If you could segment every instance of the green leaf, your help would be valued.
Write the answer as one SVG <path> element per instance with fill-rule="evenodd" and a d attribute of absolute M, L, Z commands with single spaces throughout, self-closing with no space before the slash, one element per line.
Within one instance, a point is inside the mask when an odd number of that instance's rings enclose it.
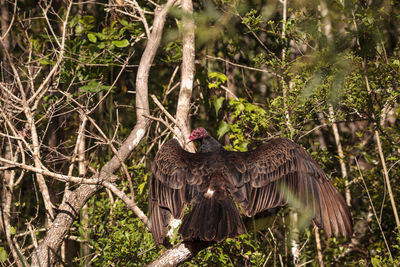
<path fill-rule="evenodd" d="M 101 91 L 105 91 L 109 89 L 109 86 L 107 86 L 103 85 L 96 81 L 90 81 L 87 85 L 80 87 L 81 92 L 83 93 L 88 92 L 93 93 L 97 93 Z"/>
<path fill-rule="evenodd" d="M 7 257 L 8 255 L 4 247 L 0 247 L 0 262 L 3 263 L 7 260 Z"/>
<path fill-rule="evenodd" d="M 216 113 L 216 116 L 218 116 L 218 112 L 222 106 L 225 99 L 225 98 L 221 96 L 222 97 L 218 97 L 214 95 L 213 98 L 213 102 Z"/>
<path fill-rule="evenodd" d="M 208 73 L 208 80 L 209 78 L 208 84 L 208 88 L 210 89 L 214 88 L 218 88 L 220 85 L 225 83 L 228 79 L 223 73 L 215 72 L 212 72 Z"/>
<path fill-rule="evenodd" d="M 227 122 L 223 121 L 222 120 L 219 126 L 217 134 L 218 136 L 218 138 L 220 138 L 229 131 L 229 124 Z"/>
<path fill-rule="evenodd" d="M 379 256 L 374 256 L 376 257 L 371 258 L 371 262 L 372 266 L 381 266 L 381 259 L 380 261 Z"/>
<path fill-rule="evenodd" d="M 90 41 L 94 43 L 98 42 L 97 41 L 97 38 L 96 37 L 93 33 L 89 33 L 87 36 L 89 40 Z"/>
<path fill-rule="evenodd" d="M 218 88 L 218 84 L 216 83 L 209 83 L 208 86 L 209 89 L 216 88 Z"/>
<path fill-rule="evenodd" d="M 121 21 L 120 19 L 120 23 L 124 26 L 128 26 L 129 25 L 128 21 L 127 21 L 123 19 Z"/>
<path fill-rule="evenodd" d="M 373 156 L 365 152 L 361 152 L 361 153 L 367 161 L 368 162 L 374 165 L 377 165 L 378 164 L 378 160 Z"/>
<path fill-rule="evenodd" d="M 224 83 L 228 80 L 227 76 L 222 73 L 216 72 L 212 72 L 208 74 L 209 78 L 212 79 L 214 78 L 218 80 L 223 83 Z"/>
<path fill-rule="evenodd" d="M 126 47 L 130 44 L 128 40 L 124 39 L 123 40 L 119 40 L 113 41 L 112 42 L 114 45 L 120 48 L 122 48 Z"/>
<path fill-rule="evenodd" d="M 96 46 L 100 49 L 101 49 L 105 48 L 106 44 L 105 42 L 101 42 Z"/>
<path fill-rule="evenodd" d="M 16 228 L 11 226 L 10 229 L 10 233 L 11 235 L 15 235 L 16 233 Z"/>
<path fill-rule="evenodd" d="M 107 39 L 107 35 L 99 32 L 95 34 L 97 35 L 97 37 L 101 40 L 106 40 Z"/>
<path fill-rule="evenodd" d="M 139 195 L 142 195 L 144 188 L 146 184 L 146 182 L 142 183 L 138 186 L 138 191 Z"/>
<path fill-rule="evenodd" d="M 46 58 L 43 58 L 39 60 L 40 64 L 44 65 L 48 65 L 53 63 Z"/>
<path fill-rule="evenodd" d="M 85 30 L 83 26 L 80 24 L 79 24 L 75 27 L 75 31 L 76 35 L 81 35 L 84 31 Z"/>
<path fill-rule="evenodd" d="M 248 142 L 242 142 L 239 146 L 240 151 L 242 151 L 243 152 L 248 150 L 247 145 L 248 147 Z"/>

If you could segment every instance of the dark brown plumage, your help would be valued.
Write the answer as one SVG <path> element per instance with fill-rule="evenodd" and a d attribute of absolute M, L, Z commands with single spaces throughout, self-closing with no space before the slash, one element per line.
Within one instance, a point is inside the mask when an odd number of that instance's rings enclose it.
<path fill-rule="evenodd" d="M 191 210 L 184 218 L 179 232 L 185 240 L 219 241 L 245 233 L 246 229 L 236 207 L 234 200 L 239 204 L 243 213 L 249 217 L 264 210 L 285 205 L 294 197 L 299 201 L 300 211 L 310 209 L 315 222 L 319 227 L 323 228 L 328 236 L 341 234 L 348 237 L 352 232 L 351 215 L 343 198 L 323 171 L 304 149 L 288 139 L 280 138 L 271 140 L 252 151 L 244 152 L 225 151 L 214 138 L 210 137 L 204 128 L 196 128 L 188 139 L 202 141 L 202 147 L 200 153 L 192 153 L 184 151 L 176 139 L 171 139 L 162 146 L 154 159 L 151 170 L 149 206 L 150 227 L 155 241 L 158 245 L 163 242 L 167 233 L 169 221 L 173 218 L 181 219 L 187 204 L 191 205 Z"/>

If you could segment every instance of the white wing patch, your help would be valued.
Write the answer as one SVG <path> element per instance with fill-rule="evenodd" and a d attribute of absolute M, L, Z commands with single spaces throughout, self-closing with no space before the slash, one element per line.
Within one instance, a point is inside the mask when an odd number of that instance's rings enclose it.
<path fill-rule="evenodd" d="M 208 188 L 207 192 L 203 195 L 206 197 L 211 198 L 213 195 L 215 191 L 209 188 Z"/>

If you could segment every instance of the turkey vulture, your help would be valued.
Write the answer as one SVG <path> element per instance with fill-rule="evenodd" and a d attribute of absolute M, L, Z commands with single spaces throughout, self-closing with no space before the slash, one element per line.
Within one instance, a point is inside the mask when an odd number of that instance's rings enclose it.
<path fill-rule="evenodd" d="M 191 209 L 182 222 L 179 232 L 184 240 L 220 241 L 245 233 L 246 229 L 234 201 L 240 206 L 243 213 L 250 217 L 262 211 L 287 204 L 291 194 L 295 196 L 303 208 L 310 210 L 315 223 L 324 230 L 328 236 L 337 235 L 349 236 L 352 232 L 352 225 L 350 212 L 343 198 L 323 171 L 306 151 L 301 147 L 288 139 L 280 138 L 270 140 L 253 151 L 243 152 L 228 151 L 222 148 L 218 141 L 211 137 L 204 128 L 196 128 L 189 137 L 190 141 L 198 140 L 202 142 L 200 153 L 191 153 L 184 150 L 175 138 L 166 142 L 157 153 L 151 167 L 149 202 L 149 215 L 150 229 L 156 244 L 162 244 L 168 231 L 168 225 L 172 217 L 178 219 L 183 217 L 186 205 L 190 205 Z"/>

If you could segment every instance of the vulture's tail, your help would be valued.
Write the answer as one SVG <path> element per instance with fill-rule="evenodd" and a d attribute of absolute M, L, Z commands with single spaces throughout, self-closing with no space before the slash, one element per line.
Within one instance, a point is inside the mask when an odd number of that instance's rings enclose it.
<path fill-rule="evenodd" d="M 152 233 L 154 241 L 158 246 L 158 244 L 162 244 L 168 231 L 168 225 L 170 221 L 171 217 L 171 214 L 169 210 L 165 208 L 160 207 L 158 203 L 157 202 L 150 199 L 149 202 L 149 208 L 150 212 L 149 219 L 149 227 Z"/>
<path fill-rule="evenodd" d="M 222 241 L 227 238 L 232 238 L 246 232 L 245 226 L 241 218 L 238 210 L 232 198 L 231 198 L 222 192 L 217 191 L 206 194 L 203 196 L 198 196 L 198 198 L 193 205 L 189 213 L 185 217 L 179 231 L 184 240 Z"/>

